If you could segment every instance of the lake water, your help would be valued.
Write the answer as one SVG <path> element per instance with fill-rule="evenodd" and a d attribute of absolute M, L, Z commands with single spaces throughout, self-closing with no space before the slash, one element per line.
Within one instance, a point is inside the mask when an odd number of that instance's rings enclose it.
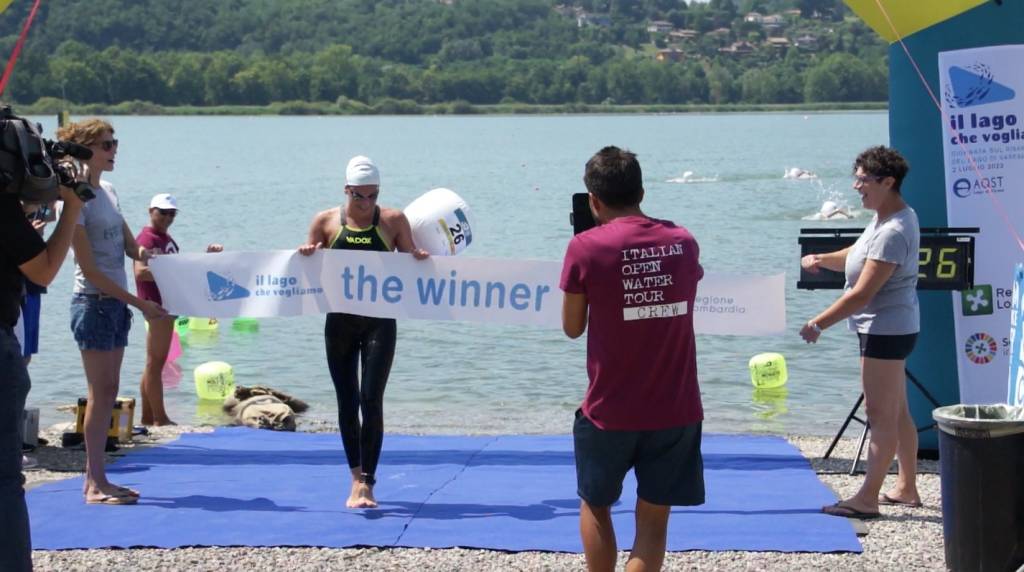
<path fill-rule="evenodd" d="M 839 113 L 835 114 L 744 114 L 613 116 L 353 117 L 128 117 L 113 119 L 120 145 L 116 170 L 105 177 L 117 187 L 128 223 L 136 234 L 146 223 L 149 198 L 156 193 L 173 193 L 181 209 L 171 232 L 185 252 L 198 252 L 215 240 L 231 250 L 291 249 L 304 241 L 311 215 L 342 201 L 343 171 L 348 158 L 359 153 L 374 157 L 382 171 L 381 204 L 401 208 L 432 187 L 449 187 L 470 204 L 475 220 L 473 244 L 464 254 L 472 257 L 560 260 L 572 232 L 568 220 L 571 193 L 583 191 L 583 163 L 600 147 L 612 143 L 636 151 L 644 169 L 646 213 L 688 226 L 701 245 L 702 263 L 708 271 L 760 274 L 787 272 L 787 333 L 780 337 L 699 336 L 696 348 L 708 431 L 833 434 L 858 395 L 856 338 L 841 326 L 827 332 L 816 346 L 806 346 L 797 334 L 799 326 L 835 298 L 837 291 L 797 291 L 798 233 L 802 227 L 864 225 L 871 213 L 861 213 L 854 221 L 805 221 L 827 200 L 859 205 L 850 183 L 851 161 L 861 149 L 888 141 L 886 113 Z M 384 402 L 388 431 L 463 433 L 475 432 L 565 433 L 586 386 L 585 340 L 568 340 L 559 330 L 446 322 L 401 321 L 395 362 Z M 226 321 L 217 336 L 185 336 L 181 381 L 165 389 L 171 418 L 183 423 L 219 422 L 216 408 L 197 403 L 191 371 L 204 361 L 221 360 L 232 364 L 238 384 L 266 384 L 311 402 L 310 418 L 335 420 L 335 401 L 322 346 L 322 316 L 261 320 L 258 333 L 235 332 Z M 72 419 L 54 408 L 86 394 L 79 353 L 70 333 L 68 307 L 73 274 L 69 259 L 43 300 L 41 351 L 30 366 L 33 385 L 28 404 L 40 408 L 44 425 Z M 790 372 L 787 393 L 763 397 L 753 393 L 747 366 L 750 357 L 767 350 L 785 355 Z M 136 397 L 144 358 L 144 322 L 137 312 L 122 372 L 121 395 Z M 781 176 L 791 166 L 817 172 L 818 180 L 787 180 Z M 41 117 L 47 135 L 53 134 L 55 119 Z M 668 182 L 686 174 L 709 182 Z"/>

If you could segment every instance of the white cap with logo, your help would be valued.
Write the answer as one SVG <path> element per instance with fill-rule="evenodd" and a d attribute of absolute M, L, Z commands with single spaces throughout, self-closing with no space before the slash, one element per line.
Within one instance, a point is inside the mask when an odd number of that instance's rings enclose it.
<path fill-rule="evenodd" d="M 167 210 L 178 210 L 177 202 L 174 196 L 165 193 L 155 195 L 151 200 L 149 208 L 155 208 Z"/>
<path fill-rule="evenodd" d="M 374 163 L 370 158 L 363 156 L 355 156 L 349 162 L 346 169 L 346 186 L 380 185 L 380 175 L 378 169 Z"/>

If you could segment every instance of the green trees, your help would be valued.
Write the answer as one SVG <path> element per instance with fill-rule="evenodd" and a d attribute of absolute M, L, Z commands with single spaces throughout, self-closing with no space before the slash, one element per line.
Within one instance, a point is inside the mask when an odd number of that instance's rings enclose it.
<path fill-rule="evenodd" d="M 831 22 L 845 10 L 840 0 L 717 0 L 690 4 L 682 0 L 460 0 L 449 5 L 432 0 L 83 0 L 55 0 L 42 6 L 5 97 L 23 104 L 46 98 L 62 98 L 85 105 L 140 101 L 172 106 L 265 105 L 275 102 L 318 102 L 313 107 L 289 103 L 288 109 L 308 110 L 327 105 L 349 113 L 396 108 L 404 112 L 435 104 L 457 101 L 455 108 L 504 102 L 531 104 L 601 104 L 778 103 L 886 100 L 885 44 L 858 20 Z M 774 35 L 814 34 L 820 38 L 820 52 L 779 51 L 762 43 L 768 34 L 757 22 L 743 22 L 748 10 L 772 15 L 796 7 L 809 17 Z M 0 52 L 9 53 L 30 3 L 16 3 L 0 16 Z M 678 28 L 707 32 L 724 26 L 731 31 L 719 38 L 707 35 L 684 41 L 646 31 L 651 20 L 667 20 Z M 611 16 L 610 24 L 578 25 L 576 9 Z M 757 48 L 748 55 L 719 51 L 735 39 L 748 40 Z M 685 58 L 654 59 L 655 43 L 681 50 Z"/>
<path fill-rule="evenodd" d="M 807 71 L 804 93 L 807 102 L 856 101 L 869 101 L 883 99 L 887 96 L 887 74 L 884 70 L 872 67 L 850 54 L 838 53 L 831 55 Z"/>

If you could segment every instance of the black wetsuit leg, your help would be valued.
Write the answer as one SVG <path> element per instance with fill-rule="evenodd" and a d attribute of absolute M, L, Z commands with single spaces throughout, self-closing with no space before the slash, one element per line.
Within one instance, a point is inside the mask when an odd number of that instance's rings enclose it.
<path fill-rule="evenodd" d="M 383 397 L 393 360 L 396 343 L 397 328 L 395 319 L 368 318 L 370 322 L 362 338 L 362 377 L 360 389 L 360 403 L 362 415 L 362 430 L 360 443 L 362 451 L 362 473 L 371 477 L 372 482 L 381 453 L 384 429 L 383 410 Z"/>
<path fill-rule="evenodd" d="M 393 359 L 397 335 L 396 320 L 328 313 L 325 328 L 325 342 L 329 369 L 335 388 L 338 406 L 339 425 L 349 467 L 361 467 L 361 471 L 372 482 L 379 459 L 383 438 L 383 396 Z M 357 366 L 362 363 L 361 383 Z M 361 410 L 362 424 L 358 417 Z"/>

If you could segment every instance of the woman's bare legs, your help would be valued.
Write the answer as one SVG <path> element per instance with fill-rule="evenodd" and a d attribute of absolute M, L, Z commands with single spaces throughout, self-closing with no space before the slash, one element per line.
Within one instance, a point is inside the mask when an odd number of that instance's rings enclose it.
<path fill-rule="evenodd" d="M 105 465 L 105 455 L 106 439 L 114 405 L 119 387 L 120 370 L 124 352 L 124 347 L 107 351 L 95 350 L 82 350 L 81 354 L 88 385 L 88 402 L 86 407 L 84 427 L 87 456 L 84 493 L 88 501 L 110 496 L 123 496 L 126 490 L 113 484 L 106 478 Z"/>
<path fill-rule="evenodd" d="M 164 397 L 162 377 L 162 370 L 167 360 L 174 328 L 174 320 L 168 319 L 148 320 L 149 328 L 147 333 L 146 356 L 146 362 L 140 385 L 141 405 L 141 424 L 149 426 L 175 425 L 167 415 L 164 404 Z"/>
<path fill-rule="evenodd" d="M 870 440 L 865 478 L 858 492 L 848 499 L 842 501 L 842 505 L 861 512 L 872 513 L 878 511 L 878 497 L 893 459 L 898 450 L 901 455 L 901 482 L 916 488 L 916 471 L 917 437 L 908 408 L 906 394 L 905 360 L 887 360 L 863 357 L 861 361 L 862 381 L 865 400 L 865 409 L 870 428 Z M 913 494 L 918 493 L 913 487 Z"/>

